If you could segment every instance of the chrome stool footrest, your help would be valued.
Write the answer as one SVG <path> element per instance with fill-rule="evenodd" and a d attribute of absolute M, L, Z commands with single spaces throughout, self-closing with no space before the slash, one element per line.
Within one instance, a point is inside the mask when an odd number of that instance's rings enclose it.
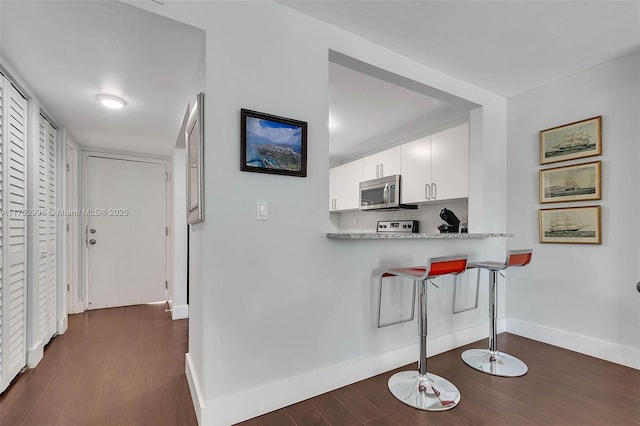
<path fill-rule="evenodd" d="M 525 375 L 528 371 L 527 365 L 516 357 L 502 352 L 497 351 L 493 353 L 486 349 L 470 349 L 463 352 L 461 356 L 463 361 L 469 366 L 479 371 L 496 376 L 507 377 L 517 377 Z"/>

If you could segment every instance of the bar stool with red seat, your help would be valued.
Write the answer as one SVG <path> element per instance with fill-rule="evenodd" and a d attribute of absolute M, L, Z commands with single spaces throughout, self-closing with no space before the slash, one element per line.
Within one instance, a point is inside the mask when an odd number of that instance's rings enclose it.
<path fill-rule="evenodd" d="M 524 266 L 530 263 L 532 256 L 532 250 L 508 250 L 505 262 L 498 262 L 486 261 L 469 263 L 468 268 L 488 269 L 489 273 L 489 349 L 468 349 L 461 354 L 463 360 L 468 366 L 488 374 L 505 377 L 517 377 L 526 374 L 528 370 L 526 364 L 514 356 L 498 351 L 497 346 L 497 273 L 510 267 Z"/>
<path fill-rule="evenodd" d="M 419 301 L 419 339 L 420 353 L 418 363 L 418 371 L 405 371 L 394 374 L 388 381 L 389 390 L 396 398 L 408 405 L 418 409 L 430 411 L 441 411 L 450 409 L 456 406 L 460 400 L 460 392 L 451 382 L 435 374 L 427 373 L 427 299 L 427 280 L 449 274 L 458 274 L 464 272 L 467 267 L 467 256 L 453 256 L 449 257 L 430 258 L 425 266 L 390 269 L 383 272 L 380 279 L 380 287 L 383 278 L 395 276 L 414 280 L 414 285 L 420 284 Z"/>

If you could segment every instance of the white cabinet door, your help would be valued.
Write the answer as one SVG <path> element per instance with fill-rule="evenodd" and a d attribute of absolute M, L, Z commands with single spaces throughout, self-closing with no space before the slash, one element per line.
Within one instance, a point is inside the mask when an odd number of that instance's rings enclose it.
<path fill-rule="evenodd" d="M 365 156 L 363 166 L 363 180 L 369 180 L 393 175 L 401 173 L 401 166 L 402 150 L 400 145 L 366 157 Z"/>
<path fill-rule="evenodd" d="M 27 102 L 11 83 L 0 76 L 0 201 L 2 209 L 16 214 L 4 214 L 0 219 L 0 392 L 4 390 L 26 364 L 26 216 L 22 213 L 27 209 L 26 196 L 26 168 L 27 112 Z"/>
<path fill-rule="evenodd" d="M 469 163 L 469 124 L 465 123 L 442 132 L 432 135 L 431 158 L 431 179 L 432 185 L 431 200 L 443 200 L 468 197 Z"/>
<path fill-rule="evenodd" d="M 357 209 L 359 204 L 359 183 L 363 180 L 362 171 L 363 159 L 354 161 L 330 169 L 330 211 L 339 211 Z"/>
<path fill-rule="evenodd" d="M 427 201 L 429 200 L 431 188 L 431 135 L 402 145 L 401 176 L 401 197 L 400 199 L 402 203 L 415 203 Z"/>

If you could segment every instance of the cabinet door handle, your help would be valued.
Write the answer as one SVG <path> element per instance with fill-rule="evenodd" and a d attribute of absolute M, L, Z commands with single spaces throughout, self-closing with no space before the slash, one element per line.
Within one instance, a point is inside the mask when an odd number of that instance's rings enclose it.
<path fill-rule="evenodd" d="M 434 200 L 437 199 L 437 187 L 436 183 L 433 183 L 431 184 L 432 188 L 432 196 Z"/>
<path fill-rule="evenodd" d="M 381 178 L 384 177 L 383 169 L 383 165 L 381 162 L 380 167 L 380 176 Z"/>
<path fill-rule="evenodd" d="M 381 177 L 379 175 L 379 164 L 377 164 L 376 167 L 376 178 L 377 178 Z"/>
<path fill-rule="evenodd" d="M 425 184 L 425 199 L 429 200 L 431 197 L 431 187 L 429 183 Z"/>

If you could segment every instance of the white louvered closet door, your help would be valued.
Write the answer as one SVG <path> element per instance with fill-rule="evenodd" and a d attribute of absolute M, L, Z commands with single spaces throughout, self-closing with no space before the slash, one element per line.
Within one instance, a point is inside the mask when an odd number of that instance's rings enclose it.
<path fill-rule="evenodd" d="M 0 180 L 0 207 L 4 213 L 0 222 L 0 391 L 3 391 L 26 364 L 26 217 L 24 213 L 26 206 L 26 177 L 27 101 L 9 81 L 0 76 Z"/>
<path fill-rule="evenodd" d="M 57 276 L 56 263 L 57 259 L 56 254 L 56 169 L 56 129 L 49 123 L 47 137 L 47 206 L 48 210 L 47 223 L 47 285 L 48 289 L 47 302 L 48 332 L 49 338 L 57 333 L 57 285 L 56 274 Z"/>
<path fill-rule="evenodd" d="M 55 207 L 55 148 L 56 130 L 45 117 L 40 115 L 39 138 L 37 195 L 38 201 L 38 244 L 39 248 L 38 269 L 39 304 L 39 323 L 40 337 L 45 345 L 56 332 L 56 255 L 55 250 L 56 246 Z"/>

